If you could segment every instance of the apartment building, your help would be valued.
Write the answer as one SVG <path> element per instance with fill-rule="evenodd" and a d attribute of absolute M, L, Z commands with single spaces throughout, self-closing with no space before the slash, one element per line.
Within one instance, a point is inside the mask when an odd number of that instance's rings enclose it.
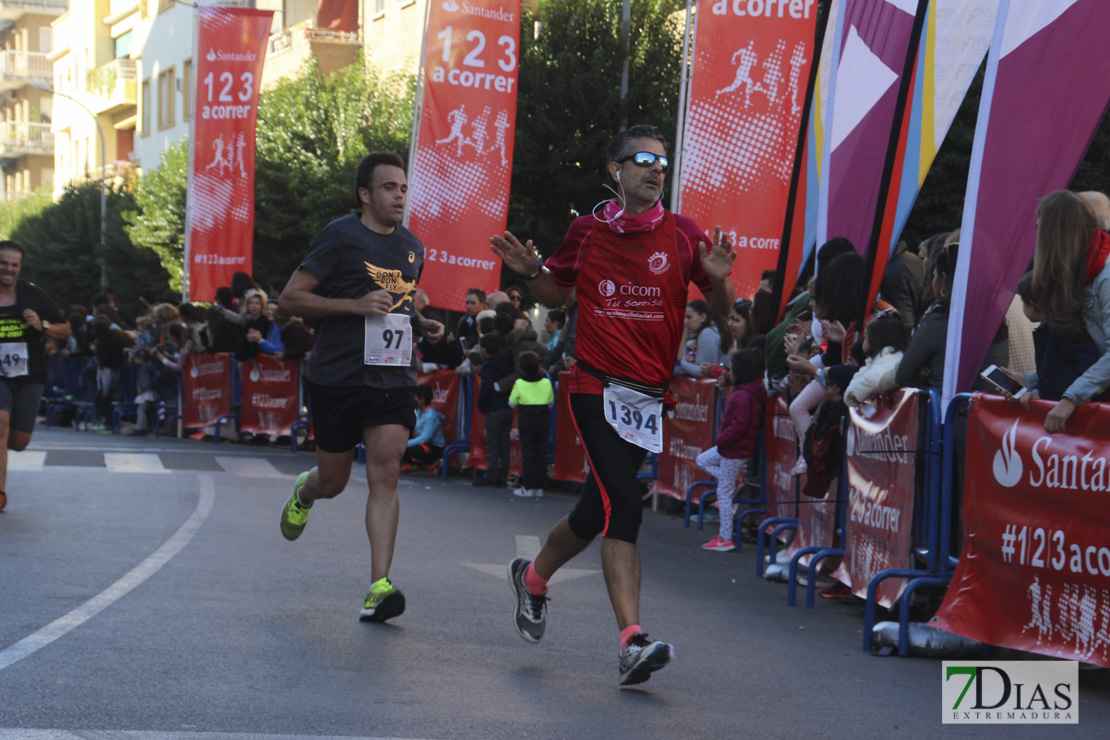
<path fill-rule="evenodd" d="M 9 201 L 52 182 L 54 171 L 54 140 L 50 129 L 52 95 L 32 85 L 48 86 L 52 78 L 52 68 L 48 55 L 52 47 L 51 22 L 66 10 L 66 0 L 0 0 L 0 200 Z"/>

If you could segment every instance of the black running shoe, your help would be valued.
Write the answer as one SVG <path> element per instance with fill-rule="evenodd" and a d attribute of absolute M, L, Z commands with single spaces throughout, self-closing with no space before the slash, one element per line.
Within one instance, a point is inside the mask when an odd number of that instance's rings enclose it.
<path fill-rule="evenodd" d="M 673 657 L 673 645 L 660 641 L 648 641 L 646 633 L 638 632 L 620 653 L 619 658 L 620 685 L 633 685 L 647 681 L 652 673 L 666 666 Z"/>
<path fill-rule="evenodd" d="M 508 575 L 511 589 L 516 597 L 517 603 L 514 612 L 514 625 L 519 635 L 525 640 L 531 643 L 538 643 L 543 636 L 545 630 L 547 610 L 547 596 L 531 594 L 524 585 L 524 575 L 531 561 L 516 557 L 508 566 Z"/>

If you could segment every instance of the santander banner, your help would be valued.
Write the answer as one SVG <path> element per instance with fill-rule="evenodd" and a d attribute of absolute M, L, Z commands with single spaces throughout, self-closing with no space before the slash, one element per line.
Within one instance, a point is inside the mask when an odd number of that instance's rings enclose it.
<path fill-rule="evenodd" d="M 718 225 L 730 235 L 738 256 L 732 277 L 738 297 L 754 295 L 763 270 L 776 268 L 790 182 L 810 66 L 815 55 L 813 47 L 818 3 L 814 0 L 795 0 L 791 2 L 702 1 L 699 7 L 694 58 L 676 210 L 691 217 L 708 230 Z"/>
<path fill-rule="evenodd" d="M 845 533 L 846 544 L 841 565 L 833 576 L 852 589 L 854 594 L 866 599 L 869 581 L 881 570 L 910 567 L 909 557 L 913 518 L 915 449 L 918 426 L 918 405 L 916 389 L 903 389 L 892 397 L 879 399 L 870 406 L 877 411 L 867 419 L 852 408 L 847 443 L 847 466 L 849 479 L 848 512 Z M 879 604 L 888 609 L 893 607 L 905 585 L 904 579 L 887 579 L 880 584 L 877 594 Z"/>
<path fill-rule="evenodd" d="M 240 364 L 242 404 L 241 408 L 240 431 L 278 436 L 290 434 L 293 423 L 297 421 L 300 407 L 298 361 L 282 361 L 260 354 L 253 359 Z"/>
<path fill-rule="evenodd" d="M 1042 425 L 1054 403 L 1035 401 L 1027 413 L 1017 404 L 994 396 L 974 395 L 969 416 L 963 508 L 964 539 L 959 564 L 933 626 L 991 644 L 1110 667 L 1110 547 L 1106 537 L 1110 521 L 1110 406 L 1092 403 L 1080 405 L 1066 425 L 1069 432 L 1083 435 L 1047 434 Z"/>
<path fill-rule="evenodd" d="M 273 11 L 204 6 L 197 11 L 199 20 L 196 53 L 196 93 L 190 125 L 190 141 L 186 217 L 185 263 L 186 297 L 194 301 L 213 302 L 217 288 L 229 285 L 234 271 L 252 272 L 254 205 L 255 136 L 261 76 Z"/>
<path fill-rule="evenodd" d="M 766 458 L 766 469 L 767 511 L 768 517 L 794 517 L 800 482 L 792 472 L 799 458 L 798 439 L 796 428 L 790 416 L 786 399 L 782 395 L 768 399 L 764 417 L 764 434 Z"/>
<path fill-rule="evenodd" d="M 654 492 L 685 500 L 687 488 L 696 481 L 709 479 L 709 474 L 697 468 L 696 459 L 699 454 L 714 445 L 714 416 L 716 405 L 716 386 L 714 381 L 677 378 L 670 382 L 671 391 L 676 400 L 675 410 L 663 421 L 663 450 L 658 456 L 658 477 L 655 484 Z"/>
<path fill-rule="evenodd" d="M 184 402 L 182 412 L 182 425 L 186 428 L 197 428 L 211 424 L 220 416 L 230 412 L 231 396 L 229 368 L 230 356 L 225 353 L 185 355 L 183 371 Z"/>
<path fill-rule="evenodd" d="M 469 286 L 490 292 L 498 289 L 501 264 L 490 251 L 488 237 L 506 228 L 515 125 L 519 53 L 520 0 L 433 0 L 430 5 L 423 73 L 423 90 L 416 143 L 409 174 L 410 193 L 406 224 L 424 243 L 426 251 L 421 287 L 427 292 L 432 306 L 460 310 Z"/>

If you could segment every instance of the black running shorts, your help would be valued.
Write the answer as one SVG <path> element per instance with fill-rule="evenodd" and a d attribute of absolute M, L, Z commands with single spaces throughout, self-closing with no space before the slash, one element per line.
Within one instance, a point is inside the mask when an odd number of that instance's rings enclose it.
<path fill-rule="evenodd" d="M 33 431 L 38 411 L 38 407 L 44 391 L 44 385 L 26 382 L 0 380 L 0 411 L 6 411 L 9 415 L 9 428 L 15 431 L 24 432 L 29 434 Z"/>
<path fill-rule="evenodd" d="M 411 431 L 416 427 L 416 410 L 413 387 L 382 389 L 360 386 L 347 387 L 318 385 L 308 381 L 307 386 L 316 446 L 325 452 L 338 453 L 350 451 L 363 439 L 362 430 L 371 426 L 400 425 Z"/>
<path fill-rule="evenodd" d="M 577 505 L 568 517 L 568 524 L 575 535 L 584 540 L 592 540 L 596 535 L 632 543 L 636 543 L 642 519 L 642 493 L 637 475 L 647 455 L 647 451 L 622 439 L 604 418 L 603 395 L 571 393 L 569 398 L 573 421 L 589 462 L 590 474 Z"/>

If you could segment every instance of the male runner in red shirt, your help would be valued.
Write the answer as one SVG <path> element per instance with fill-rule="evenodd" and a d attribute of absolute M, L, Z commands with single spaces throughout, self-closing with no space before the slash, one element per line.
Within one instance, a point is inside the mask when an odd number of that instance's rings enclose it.
<path fill-rule="evenodd" d="M 640 684 L 670 661 L 674 647 L 662 641 L 649 641 L 639 625 L 640 561 L 636 543 L 643 511 L 637 474 L 649 450 L 660 451 L 663 400 L 678 352 L 689 283 L 696 283 L 714 309 L 727 314 L 735 296 L 728 278 L 735 257 L 728 239 L 716 228 L 712 241 L 690 218 L 665 212 L 660 202 L 668 163 L 665 140 L 655 126 L 637 125 L 617 135 L 609 145 L 607 169 L 620 194 L 599 212 L 578 218 L 545 265 L 530 242 L 523 244 L 510 233 L 491 237 L 492 250 L 512 269 L 525 276 L 534 294 L 549 307 L 562 306 L 576 290 L 579 308 L 575 367 L 570 382 L 572 416 L 592 471 L 575 510 L 554 526 L 534 563 L 517 557 L 509 566 L 510 583 L 517 597 L 516 628 L 525 640 L 535 643 L 543 636 L 546 620 L 546 584 L 556 571 L 601 535 L 603 573 L 621 634 L 620 685 Z"/>

